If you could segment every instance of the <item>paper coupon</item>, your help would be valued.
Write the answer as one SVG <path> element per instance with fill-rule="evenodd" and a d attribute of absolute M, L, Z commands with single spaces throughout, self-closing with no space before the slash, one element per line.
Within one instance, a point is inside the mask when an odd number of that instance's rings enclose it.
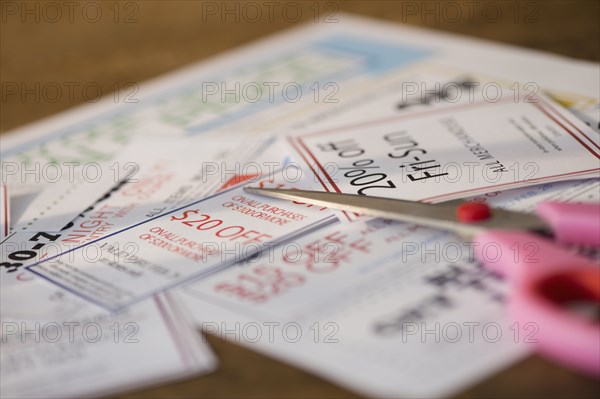
<path fill-rule="evenodd" d="M 325 377 L 367 395 L 378 397 L 432 397 L 449 394 L 529 353 L 522 345 L 522 337 L 513 335 L 514 325 L 504 318 L 502 300 L 505 290 L 504 282 L 469 259 L 469 246 L 448 233 L 376 219 L 348 224 L 337 224 L 303 237 L 276 250 L 273 256 L 247 262 L 193 284 L 182 290 L 182 299 L 205 331 L 316 372 Z"/>
<path fill-rule="evenodd" d="M 515 101 L 511 98 L 491 103 L 485 100 L 442 107 L 310 133 L 300 133 L 291 137 L 290 142 L 306 162 L 325 190 L 329 191 L 431 202 L 438 202 L 493 191 L 519 187 L 544 182 L 597 176 L 599 171 L 600 148 L 598 134 L 546 98 L 539 97 L 529 101 Z"/>
<path fill-rule="evenodd" d="M 267 247 L 303 234 L 333 221 L 335 217 L 329 210 L 311 205 L 291 203 L 283 200 L 269 200 L 245 193 L 241 185 L 210 197 L 197 201 L 90 242 L 75 250 L 50 258 L 27 268 L 35 273 L 104 307 L 115 309 L 130 305 L 152 294 L 173 287 L 191 279 L 207 275 L 255 254 Z M 287 168 L 267 177 L 258 183 L 267 186 L 285 186 L 289 178 L 297 179 L 303 172 L 298 170 L 292 172 Z M 295 183 L 293 187 L 303 187 L 301 183 Z"/>
<path fill-rule="evenodd" d="M 0 270 L 0 391 L 2 397 L 19 398 L 44 397 L 61 398 L 103 396 L 123 391 L 212 371 L 216 365 L 216 359 L 188 319 L 181 312 L 168 295 L 156 296 L 118 313 L 108 312 L 24 270 L 14 273 Z"/>
<path fill-rule="evenodd" d="M 245 140 L 237 147 L 221 141 L 207 139 L 189 138 L 185 140 L 186 146 L 181 142 L 168 141 L 161 139 L 145 139 L 143 143 L 132 143 L 114 163 L 117 168 L 132 168 L 131 178 L 115 187 L 81 212 L 78 217 L 57 231 L 15 232 L 1 246 L 0 267 L 12 274 L 29 265 L 52 256 L 56 256 L 123 229 L 203 198 L 216 191 L 230 180 L 240 180 L 239 174 L 243 171 L 257 170 L 256 163 L 247 167 L 248 159 L 254 159 L 260 154 L 265 143 L 261 140 Z M 64 204 L 73 206 L 67 197 Z M 231 165 L 227 171 L 225 165 Z"/>
<path fill-rule="evenodd" d="M 307 369 L 363 394 L 376 397 L 431 397 L 448 396 L 531 353 L 528 343 L 536 343 L 537 326 L 533 323 L 519 323 L 506 319 L 503 301 L 511 293 L 503 280 L 472 260 L 472 245 L 451 234 L 418 226 L 378 219 L 361 220 L 355 223 L 332 225 L 276 248 L 272 251 L 180 289 L 178 297 L 206 332 Z M 495 206 L 528 211 L 533 203 L 541 200 L 584 201 L 597 194 L 598 180 L 587 180 L 544 184 L 475 198 L 480 201 L 487 200 Z"/>

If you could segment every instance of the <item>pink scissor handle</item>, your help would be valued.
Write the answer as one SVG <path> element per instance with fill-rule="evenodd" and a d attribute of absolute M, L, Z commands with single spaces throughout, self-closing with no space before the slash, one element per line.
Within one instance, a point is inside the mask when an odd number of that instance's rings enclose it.
<path fill-rule="evenodd" d="M 536 213 L 551 225 L 557 241 L 565 243 L 591 245 L 594 246 L 600 246 L 600 204 L 583 204 L 550 202 L 545 202 L 539 204 L 536 208 Z"/>
<path fill-rule="evenodd" d="M 600 378 L 600 321 L 590 320 L 569 310 L 570 305 L 585 303 L 600 306 L 600 268 L 588 259 L 572 254 L 550 241 L 528 233 L 509 231 L 487 231 L 475 236 L 475 257 L 489 268 L 507 277 L 513 284 L 512 291 L 508 299 L 508 310 L 512 318 L 522 326 L 526 323 L 534 323 L 538 330 L 533 339 L 537 339 L 537 346 L 540 352 L 567 365 Z"/>

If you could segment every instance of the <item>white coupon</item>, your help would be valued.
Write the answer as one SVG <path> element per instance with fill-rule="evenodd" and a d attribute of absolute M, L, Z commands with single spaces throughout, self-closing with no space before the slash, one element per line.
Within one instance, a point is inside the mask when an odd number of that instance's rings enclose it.
<path fill-rule="evenodd" d="M 207 275 L 253 255 L 265 248 L 287 240 L 334 221 L 336 217 L 325 208 L 279 200 L 273 200 L 246 193 L 240 185 L 211 197 L 197 201 L 90 242 L 74 250 L 50 258 L 27 268 L 37 274 L 104 307 L 111 309 L 122 308 L 151 295 L 195 278 Z M 297 181 L 303 171 L 287 168 L 266 177 L 259 184 L 269 186 L 285 186 L 288 178 Z M 307 187 L 305 183 L 295 183 L 294 187 Z"/>
<path fill-rule="evenodd" d="M 211 371 L 215 362 L 213 355 L 194 332 L 189 323 L 180 316 L 172 305 L 164 303 L 166 297 L 157 297 L 124 312 L 113 315 L 16 266 L 27 259 L 32 249 L 14 245 L 14 236 L 26 235 L 32 246 L 49 244 L 60 235 L 53 233 L 34 233 L 18 232 L 1 244 L 2 261 L 0 271 L 0 318 L 2 325 L 2 337 L 0 361 L 2 397 L 74 397 L 103 395 L 200 373 Z"/>
<path fill-rule="evenodd" d="M 472 246 L 451 234 L 417 226 L 377 219 L 363 220 L 350 224 L 336 224 L 282 245 L 270 252 L 183 287 L 176 293 L 204 331 L 307 369 L 358 392 L 375 397 L 432 397 L 449 396 L 522 358 L 531 352 L 528 343 L 534 343 L 538 332 L 536 324 L 519 324 L 505 318 L 503 298 L 510 294 L 503 280 L 472 261 Z M 532 203 L 545 200 L 578 201 L 597 201 L 597 180 L 551 183 L 474 198 L 510 209 L 531 210 Z"/>
<path fill-rule="evenodd" d="M 169 295 L 158 295 L 122 312 L 111 314 L 27 272 L 11 275 L 0 272 L 2 286 L 0 308 L 1 335 L 0 354 L 0 392 L 2 397 L 19 398 L 43 397 L 48 398 L 70 398 L 102 396 L 209 372 L 215 368 L 216 359 L 189 321 L 176 306 Z"/>
<path fill-rule="evenodd" d="M 64 253 L 128 227 L 205 197 L 233 181 L 242 181 L 256 176 L 244 176 L 243 171 L 262 169 L 260 165 L 252 163 L 252 167 L 246 167 L 249 159 L 254 159 L 262 153 L 265 142 L 261 140 L 246 140 L 236 147 L 226 142 L 208 139 L 190 138 L 177 141 L 168 141 L 161 139 L 147 139 L 142 143 L 133 143 L 114 163 L 115 169 L 132 170 L 131 179 L 118 185 L 80 213 L 78 217 L 58 231 L 16 232 L 1 244 L 0 267 L 11 273 L 44 259 Z"/>
<path fill-rule="evenodd" d="M 493 103 L 483 100 L 436 108 L 309 133 L 303 132 L 291 137 L 290 141 L 327 191 L 435 202 L 545 182 L 598 176 L 600 155 L 599 135 L 587 126 L 546 98 L 539 97 L 529 101 L 515 101 L 511 97 Z"/>
<path fill-rule="evenodd" d="M 502 299 L 506 287 L 500 279 L 469 260 L 469 246 L 451 234 L 379 219 L 348 224 L 336 224 L 275 249 L 273 255 L 243 263 L 185 287 L 180 292 L 182 301 L 205 331 L 315 372 L 324 377 L 364 394 L 376 397 L 435 397 L 450 394 L 524 356 L 528 351 L 522 346 L 523 332 L 504 318 Z"/>

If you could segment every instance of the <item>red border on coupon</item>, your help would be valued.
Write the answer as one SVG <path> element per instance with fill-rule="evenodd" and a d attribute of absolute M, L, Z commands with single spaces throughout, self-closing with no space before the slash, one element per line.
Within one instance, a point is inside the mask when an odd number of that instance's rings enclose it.
<path fill-rule="evenodd" d="M 555 115 L 556 115 L 568 124 L 573 128 L 579 132 L 579 134 L 586 138 L 593 146 L 600 150 L 600 146 L 576 126 L 568 119 L 563 115 L 563 113 L 556 109 L 553 105 L 546 102 L 547 101 L 542 101 L 543 104 L 548 108 L 552 110 Z"/>
<path fill-rule="evenodd" d="M 351 128 L 371 126 L 396 120 L 417 117 L 438 112 L 447 111 L 447 108 L 416 113 L 411 115 L 390 117 L 349 126 L 328 129 L 318 132 L 310 133 L 293 138 L 287 139 L 290 143 L 300 155 L 328 193 L 330 189 L 315 170 L 310 162 L 308 162 L 307 156 L 313 160 L 315 165 L 323 174 L 335 192 L 341 193 L 341 191 L 303 140 L 306 136 L 313 136 L 324 135 Z M 539 98 L 536 98 L 539 102 L 530 104 L 538 109 L 554 122 L 562 128 L 593 155 L 600 160 L 600 155 L 591 148 L 575 133 L 557 120 L 557 117 L 565 121 L 575 129 L 595 146 L 600 148 L 596 143 L 575 126 L 570 121 Z M 582 175 L 594 171 L 600 171 L 600 167 L 583 171 L 573 172 L 514 182 L 497 184 L 489 187 L 491 189 L 499 188 L 506 189 L 533 181 L 541 183 L 556 178 L 561 177 Z M 423 202 L 430 202 L 434 200 L 441 202 L 445 200 L 450 200 L 457 196 L 465 196 L 465 194 L 472 193 L 482 189 L 483 188 L 475 188 L 426 198 L 421 200 Z M 470 106 L 494 105 L 498 103 L 490 103 L 483 102 L 474 104 L 466 104 L 454 108 L 464 108 Z M 346 211 L 342 211 L 351 222 L 353 220 Z M 546 110 L 541 104 L 547 105 Z M 508 100 L 499 102 L 508 102 Z"/>

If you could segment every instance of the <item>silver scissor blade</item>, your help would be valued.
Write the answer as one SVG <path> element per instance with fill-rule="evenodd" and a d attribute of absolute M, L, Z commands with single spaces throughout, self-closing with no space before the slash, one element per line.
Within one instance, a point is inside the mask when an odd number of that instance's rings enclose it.
<path fill-rule="evenodd" d="M 457 207 L 465 201 L 457 200 L 436 204 L 432 204 L 403 200 L 347 194 L 299 190 L 258 188 L 246 187 L 245 192 L 281 199 L 300 201 L 316 205 L 372 216 L 424 225 L 453 231 L 462 235 L 472 235 L 484 229 L 504 229 L 549 232 L 549 226 L 535 215 L 497 209 L 493 209 L 491 218 L 471 223 L 462 223 L 456 219 Z"/>

